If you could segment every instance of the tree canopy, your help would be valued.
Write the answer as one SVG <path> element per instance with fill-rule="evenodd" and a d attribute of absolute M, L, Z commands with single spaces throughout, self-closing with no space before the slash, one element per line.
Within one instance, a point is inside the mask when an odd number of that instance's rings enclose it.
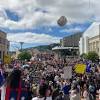
<path fill-rule="evenodd" d="M 98 54 L 94 51 L 90 51 L 92 52 L 88 52 L 87 57 L 87 59 L 93 61 L 91 62 L 96 62 L 99 58 Z"/>
<path fill-rule="evenodd" d="M 22 52 L 18 55 L 18 59 L 23 60 L 30 60 L 32 56 L 31 55 L 29 52 L 24 51 Z"/>

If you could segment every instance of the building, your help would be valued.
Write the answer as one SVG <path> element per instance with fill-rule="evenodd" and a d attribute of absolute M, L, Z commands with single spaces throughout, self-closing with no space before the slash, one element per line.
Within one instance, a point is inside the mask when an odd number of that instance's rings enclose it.
<path fill-rule="evenodd" d="M 100 22 L 95 22 L 85 31 L 80 39 L 79 44 L 80 54 L 84 53 L 88 53 L 90 51 L 96 51 L 94 52 L 98 53 L 98 54 L 100 58 Z"/>
<path fill-rule="evenodd" d="M 78 47 L 79 46 L 79 42 L 80 38 L 82 35 L 82 33 L 77 33 L 67 36 L 60 40 L 61 46 L 66 47 Z"/>
<path fill-rule="evenodd" d="M 8 54 L 9 48 L 9 41 L 7 39 L 7 34 L 5 32 L 1 31 L 0 32 L 0 60 L 3 61 L 4 59 L 4 55 Z"/>
<path fill-rule="evenodd" d="M 60 45 L 62 46 L 52 48 L 52 50 L 58 53 L 58 56 L 64 55 L 65 56 L 73 56 L 71 57 L 76 56 L 80 55 L 79 54 L 79 42 L 80 38 L 82 35 L 82 33 L 77 33 L 67 36 L 60 40 Z"/>
<path fill-rule="evenodd" d="M 9 52 L 10 55 L 12 59 L 18 59 L 18 55 L 20 54 L 20 51 L 18 50 L 14 51 Z"/>

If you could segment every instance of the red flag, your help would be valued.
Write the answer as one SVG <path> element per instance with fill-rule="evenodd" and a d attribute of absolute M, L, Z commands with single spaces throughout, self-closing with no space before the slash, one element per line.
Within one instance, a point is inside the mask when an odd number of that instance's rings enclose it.
<path fill-rule="evenodd" d="M 17 89 L 13 89 L 9 87 L 6 88 L 6 93 L 5 100 L 11 100 L 12 99 L 17 100 L 21 100 L 23 98 L 26 100 L 26 99 L 28 95 L 28 90 L 26 88 L 22 88 L 21 85 L 21 81 L 20 84 L 18 88 Z"/>

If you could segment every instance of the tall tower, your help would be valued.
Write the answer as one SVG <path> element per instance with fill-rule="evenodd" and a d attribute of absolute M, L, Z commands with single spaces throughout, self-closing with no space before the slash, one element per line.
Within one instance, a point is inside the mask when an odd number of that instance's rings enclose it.
<path fill-rule="evenodd" d="M 20 42 L 21 50 L 22 52 L 24 42 Z"/>

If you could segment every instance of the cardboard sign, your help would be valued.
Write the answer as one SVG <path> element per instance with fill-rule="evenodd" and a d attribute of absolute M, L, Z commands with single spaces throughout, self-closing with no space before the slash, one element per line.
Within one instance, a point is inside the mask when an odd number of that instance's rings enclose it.
<path fill-rule="evenodd" d="M 64 67 L 63 71 L 64 69 L 64 79 L 71 79 L 72 77 L 72 66 L 66 66 L 68 67 Z"/>
<path fill-rule="evenodd" d="M 79 74 L 84 74 L 86 70 L 86 65 L 84 64 L 76 64 L 75 67 L 75 72 Z"/>
<path fill-rule="evenodd" d="M 11 59 L 10 55 L 4 55 L 4 63 L 6 64 L 10 64 L 11 63 Z"/>

